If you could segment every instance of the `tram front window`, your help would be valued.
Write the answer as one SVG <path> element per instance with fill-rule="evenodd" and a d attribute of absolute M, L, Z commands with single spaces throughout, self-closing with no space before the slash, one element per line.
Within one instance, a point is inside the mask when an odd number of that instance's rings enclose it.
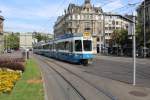
<path fill-rule="evenodd" d="M 91 40 L 83 40 L 84 51 L 92 51 L 92 44 Z"/>
<path fill-rule="evenodd" d="M 81 40 L 75 40 L 75 51 L 82 51 L 82 44 Z"/>

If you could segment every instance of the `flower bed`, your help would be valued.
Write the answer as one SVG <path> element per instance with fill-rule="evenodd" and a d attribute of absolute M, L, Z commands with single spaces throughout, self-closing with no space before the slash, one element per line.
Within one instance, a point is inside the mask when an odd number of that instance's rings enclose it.
<path fill-rule="evenodd" d="M 17 80 L 19 80 L 21 76 L 22 72 L 20 71 L 15 71 L 7 69 L 3 70 L 5 69 L 0 69 L 0 93 L 10 93 L 14 86 Z"/>
<path fill-rule="evenodd" d="M 17 58 L 13 59 L 11 57 L 11 59 L 9 58 L 5 59 L 7 58 L 3 59 L 1 57 L 0 62 L 0 93 L 10 93 L 15 85 L 16 81 L 20 79 L 22 72 L 24 72 L 25 69 L 24 64 L 23 62 L 25 61 L 21 58 Z"/>

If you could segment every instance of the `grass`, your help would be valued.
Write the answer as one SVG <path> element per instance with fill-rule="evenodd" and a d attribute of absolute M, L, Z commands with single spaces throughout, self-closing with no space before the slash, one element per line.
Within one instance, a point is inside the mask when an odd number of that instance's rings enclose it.
<path fill-rule="evenodd" d="M 26 65 L 26 69 L 22 76 L 22 77 L 16 84 L 13 90 L 10 94 L 0 94 L 0 100 L 44 100 L 44 95 L 43 86 L 42 82 L 35 83 L 33 82 L 29 83 L 29 80 L 33 80 L 34 79 L 39 80 L 41 79 L 41 75 L 40 70 L 35 60 L 33 59 L 29 59 L 31 60 L 28 60 Z"/>

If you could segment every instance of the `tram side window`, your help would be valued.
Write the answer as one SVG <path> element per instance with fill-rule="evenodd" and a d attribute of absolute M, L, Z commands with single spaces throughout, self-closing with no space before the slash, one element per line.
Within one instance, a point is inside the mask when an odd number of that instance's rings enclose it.
<path fill-rule="evenodd" d="M 38 49 L 43 49 L 43 46 L 39 46 Z"/>
<path fill-rule="evenodd" d="M 69 51 L 70 45 L 68 41 L 66 41 L 65 44 L 65 50 L 68 51 Z"/>
<path fill-rule="evenodd" d="M 84 51 L 92 51 L 92 44 L 90 40 L 83 40 Z"/>
<path fill-rule="evenodd" d="M 81 40 L 75 40 L 75 51 L 82 51 L 82 44 Z"/>
<path fill-rule="evenodd" d="M 69 50 L 71 52 L 73 52 L 73 43 L 71 42 L 69 42 L 70 47 Z"/>
<path fill-rule="evenodd" d="M 49 44 L 45 45 L 42 47 L 45 49 L 49 49 Z"/>
<path fill-rule="evenodd" d="M 50 44 L 50 48 L 48 49 L 52 50 L 52 44 Z"/>

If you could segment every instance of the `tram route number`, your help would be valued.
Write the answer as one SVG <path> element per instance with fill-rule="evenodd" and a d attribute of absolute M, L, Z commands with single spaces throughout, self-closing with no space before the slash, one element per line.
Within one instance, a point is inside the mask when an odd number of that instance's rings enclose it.
<path fill-rule="evenodd" d="M 84 38 L 91 37 L 91 33 L 89 32 L 84 32 L 83 36 Z"/>

